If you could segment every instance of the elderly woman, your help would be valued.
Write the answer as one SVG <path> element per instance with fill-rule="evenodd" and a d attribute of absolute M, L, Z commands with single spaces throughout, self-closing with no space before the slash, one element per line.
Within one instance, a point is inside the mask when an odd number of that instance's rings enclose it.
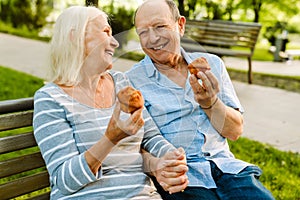
<path fill-rule="evenodd" d="M 182 190 L 187 185 L 188 181 L 182 177 L 186 177 L 183 172 L 187 170 L 184 152 L 179 149 L 177 150 L 161 136 L 159 131 L 143 106 L 132 113 L 122 112 L 117 97 L 118 92 L 130 84 L 123 73 L 110 71 L 112 67 L 112 58 L 118 43 L 112 35 L 111 28 L 107 21 L 107 15 L 99 9 L 92 7 L 73 6 L 64 11 L 57 20 L 52 39 L 50 57 L 53 74 L 53 80 L 38 90 L 34 97 L 34 115 L 33 124 L 35 137 L 44 159 L 50 176 L 51 194 L 51 199 L 161 199 L 151 180 L 143 170 L 143 157 L 141 153 L 141 147 L 158 158 L 149 161 L 151 170 L 157 170 L 159 166 L 176 166 L 167 168 L 161 173 L 172 174 L 176 176 L 181 176 L 181 180 L 179 184 Z"/>

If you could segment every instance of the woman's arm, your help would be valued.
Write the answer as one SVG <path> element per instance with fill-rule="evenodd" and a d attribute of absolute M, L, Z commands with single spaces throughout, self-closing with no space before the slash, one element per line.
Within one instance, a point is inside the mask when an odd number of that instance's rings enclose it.
<path fill-rule="evenodd" d="M 72 128 L 66 117 L 66 112 L 63 107 L 53 98 L 46 93 L 42 92 L 36 92 L 34 99 L 34 116 L 33 120 L 34 134 L 36 140 L 44 159 L 50 176 L 52 181 L 60 190 L 64 194 L 71 194 L 77 191 L 86 185 L 97 180 L 94 174 L 90 169 L 86 161 L 84 154 L 79 152 L 74 137 L 74 133 Z"/>
<path fill-rule="evenodd" d="M 184 190 L 187 187 L 188 181 L 186 174 L 188 170 L 185 154 L 184 150 L 181 148 L 177 149 L 172 145 L 161 135 L 159 130 L 154 122 L 148 113 L 146 109 L 144 110 L 145 126 L 145 133 L 144 138 L 142 144 L 142 153 L 144 161 L 144 171 L 156 177 L 157 181 L 160 183 L 164 190 L 173 193 Z"/>

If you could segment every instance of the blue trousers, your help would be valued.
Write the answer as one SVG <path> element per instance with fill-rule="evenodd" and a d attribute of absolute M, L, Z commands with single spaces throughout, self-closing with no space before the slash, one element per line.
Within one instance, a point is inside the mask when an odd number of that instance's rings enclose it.
<path fill-rule="evenodd" d="M 161 186 L 154 180 L 154 182 L 159 192 L 164 200 L 275 200 L 271 193 L 266 189 L 258 179 L 262 173 L 261 169 L 256 166 L 249 166 L 237 174 L 230 174 L 224 173 L 217 167 L 215 163 L 211 162 L 211 168 L 213 177 L 218 188 L 209 189 L 202 187 L 187 187 L 183 192 L 179 192 L 171 195 L 167 192 L 165 192 Z"/>

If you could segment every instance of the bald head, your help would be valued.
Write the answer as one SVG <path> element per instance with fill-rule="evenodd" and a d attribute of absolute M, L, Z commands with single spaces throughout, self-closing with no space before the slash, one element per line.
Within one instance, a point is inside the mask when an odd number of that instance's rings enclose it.
<path fill-rule="evenodd" d="M 136 18 L 140 11 L 143 12 L 143 9 L 150 9 L 154 8 L 158 9 L 165 8 L 166 4 L 170 12 L 171 16 L 172 17 L 174 21 L 178 20 L 180 16 L 180 13 L 177 7 L 177 6 L 173 0 L 146 0 L 139 6 L 135 12 L 134 17 L 134 25 L 136 22 Z M 167 10 L 161 10 L 164 12 Z"/>

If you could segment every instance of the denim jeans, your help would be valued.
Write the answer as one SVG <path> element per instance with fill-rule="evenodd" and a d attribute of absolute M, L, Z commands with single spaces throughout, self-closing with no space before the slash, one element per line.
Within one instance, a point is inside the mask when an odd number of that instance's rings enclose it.
<path fill-rule="evenodd" d="M 186 188 L 184 192 L 179 192 L 171 195 L 167 192 L 165 192 L 161 186 L 155 181 L 154 182 L 159 192 L 164 200 L 273 200 L 275 199 L 272 195 L 262 184 L 258 179 L 262 173 L 261 169 L 256 166 L 249 166 L 237 174 L 233 174 L 223 173 L 216 165 L 216 164 L 210 161 L 211 165 L 211 169 L 213 177 L 217 186 L 217 189 L 208 189 L 201 187 L 190 187 Z"/>

